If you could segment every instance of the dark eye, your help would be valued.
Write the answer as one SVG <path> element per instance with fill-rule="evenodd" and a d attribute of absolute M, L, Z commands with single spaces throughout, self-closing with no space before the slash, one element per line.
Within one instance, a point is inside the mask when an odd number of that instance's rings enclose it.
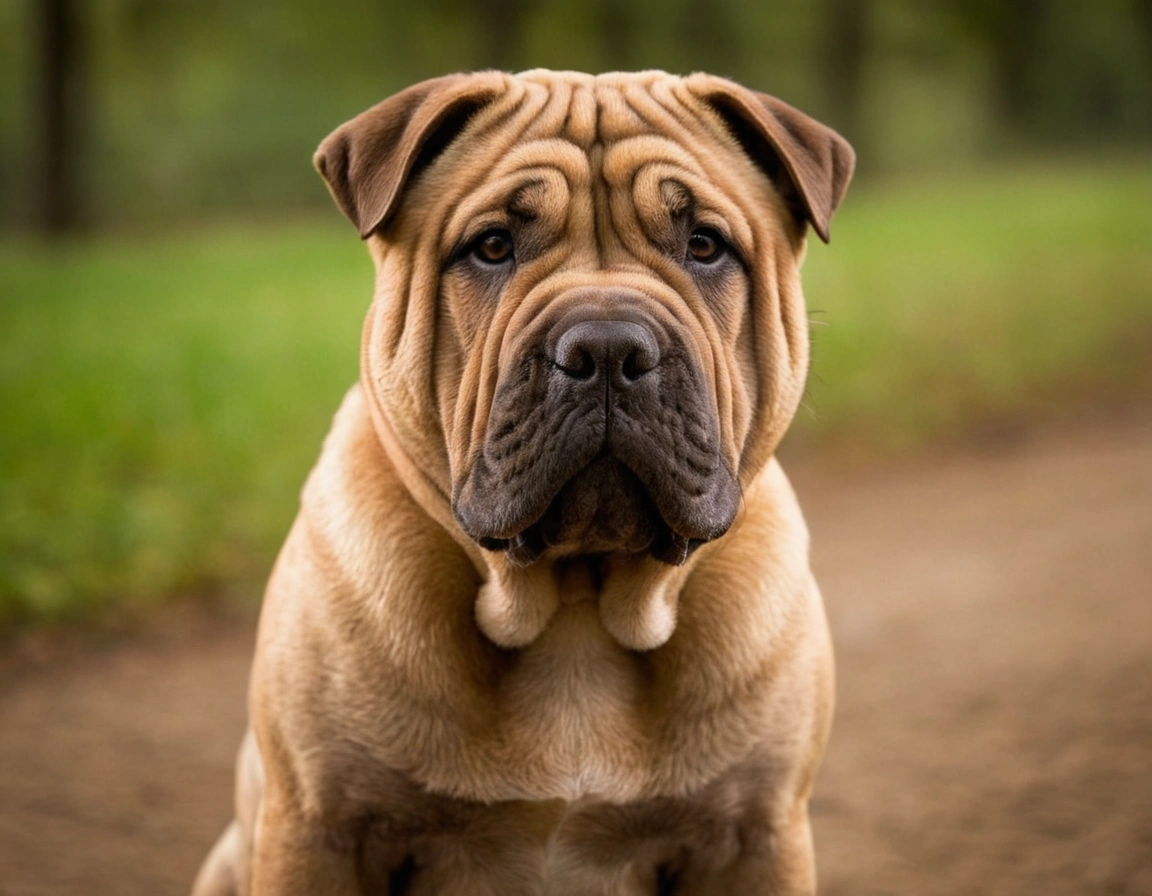
<path fill-rule="evenodd" d="M 511 260 L 513 255 L 513 243 L 511 234 L 507 230 L 499 229 L 494 229 L 482 233 L 473 243 L 472 254 L 481 261 L 490 264 L 500 264 Z"/>
<path fill-rule="evenodd" d="M 726 245 L 722 237 L 714 230 L 710 228 L 697 228 L 689 235 L 687 250 L 689 259 L 698 263 L 709 264 L 718 260 L 725 253 Z"/>

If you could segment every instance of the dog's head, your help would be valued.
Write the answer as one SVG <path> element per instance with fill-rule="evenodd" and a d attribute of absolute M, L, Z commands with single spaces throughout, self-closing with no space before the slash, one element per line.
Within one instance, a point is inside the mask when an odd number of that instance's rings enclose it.
<path fill-rule="evenodd" d="M 796 410 L 807 370 L 809 338 L 798 273 L 809 223 L 823 239 L 853 171 L 853 152 L 839 135 L 778 100 L 710 75 L 678 77 L 656 72 L 598 76 L 537 71 L 515 76 L 492 72 L 444 77 L 414 86 L 344 124 L 324 141 L 314 159 L 338 204 L 368 241 L 377 267 L 376 296 L 365 330 L 361 375 L 390 452 L 432 499 L 450 505 L 456 525 L 483 550 L 496 593 L 479 612 L 482 627 L 499 644 L 522 644 L 538 635 L 556 602 L 533 596 L 553 574 L 538 571 L 559 558 L 616 558 L 616 567 L 644 557 L 644 588 L 733 525 L 745 486 L 766 464 Z M 613 632 L 629 646 L 652 647 L 672 632 L 668 621 L 638 623 L 645 632 Z"/>

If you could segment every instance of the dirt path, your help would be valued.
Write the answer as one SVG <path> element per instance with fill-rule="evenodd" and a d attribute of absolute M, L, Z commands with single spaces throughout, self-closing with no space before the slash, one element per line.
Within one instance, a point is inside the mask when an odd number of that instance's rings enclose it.
<path fill-rule="evenodd" d="M 824 896 L 1152 894 L 1152 421 L 1117 423 L 1088 434 L 1047 433 L 983 454 L 968 454 L 850 477 L 802 466 L 794 476 L 814 532 L 815 562 L 826 596 L 838 651 L 840 700 L 833 741 L 812 803 Z M 229 814 L 231 759 L 243 726 L 243 694 L 252 624 L 176 617 L 125 643 L 73 651 L 46 664 L 12 668 L 0 683 L 0 895 L 184 893 L 201 857 Z"/>

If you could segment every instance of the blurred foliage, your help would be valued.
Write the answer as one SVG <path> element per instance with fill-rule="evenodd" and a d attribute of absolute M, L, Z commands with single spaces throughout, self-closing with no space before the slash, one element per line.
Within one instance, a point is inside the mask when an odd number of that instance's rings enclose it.
<path fill-rule="evenodd" d="M 484 67 L 529 68 L 712 70 L 776 94 L 840 128 L 862 149 L 863 175 L 979 159 L 996 149 L 1146 140 L 1152 135 L 1152 17 L 1147 0 L 1096 0 L 1088 4 L 1053 0 L 717 0 L 705 6 L 685 0 L 594 0 L 580 5 L 549 0 L 430 0 L 419 4 L 374 0 L 79 0 L 74 4 L 82 37 L 74 115 L 79 116 L 82 189 L 77 199 L 90 223 L 160 223 L 210 212 L 282 209 L 323 202 L 324 193 L 307 169 L 312 149 L 333 126 L 408 83 L 449 71 Z M 37 157 L 36 12 L 46 0 L 8 0 L 0 9 L 0 161 L 4 172 L 0 223 L 23 224 L 33 219 Z"/>
<path fill-rule="evenodd" d="M 871 455 L 890 455 L 1046 417 L 1074 415 L 1079 419 L 1152 400 L 1152 256 L 1152 166 L 1134 163 L 1102 169 L 1093 163 L 1055 165 L 1030 163 L 941 181 L 918 178 L 853 195 L 835 220 L 835 244 L 828 251 L 810 250 L 804 274 L 812 329 L 813 368 L 803 412 L 792 434 L 793 447 L 833 448 Z"/>
<path fill-rule="evenodd" d="M 247 586 L 253 596 L 294 511 L 300 486 L 340 397 L 357 376 L 357 335 L 370 298 L 371 266 L 356 237 L 334 221 L 330 227 L 278 227 L 274 231 L 238 229 L 71 246 L 53 250 L 19 241 L 0 245 L 0 407 L 5 408 L 0 451 L 0 619 L 55 618 L 91 608 L 112 596 L 126 606 L 178 594 Z"/>

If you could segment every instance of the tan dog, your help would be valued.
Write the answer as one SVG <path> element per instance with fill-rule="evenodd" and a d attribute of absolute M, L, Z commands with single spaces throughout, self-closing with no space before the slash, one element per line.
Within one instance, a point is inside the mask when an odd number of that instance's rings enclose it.
<path fill-rule="evenodd" d="M 314 157 L 338 204 L 367 241 L 378 275 L 363 337 L 361 377 L 337 415 L 266 593 L 251 684 L 251 730 L 238 759 L 237 819 L 208 858 L 194 891 L 213 894 L 753 894 L 812 894 L 815 886 L 807 801 L 827 735 L 832 704 L 832 656 L 801 514 L 773 453 L 801 398 L 809 354 L 799 274 L 808 222 L 823 238 L 852 173 L 853 152 L 837 134 L 777 100 L 708 75 L 535 73 L 450 76 L 414 86 L 338 128 Z"/>

